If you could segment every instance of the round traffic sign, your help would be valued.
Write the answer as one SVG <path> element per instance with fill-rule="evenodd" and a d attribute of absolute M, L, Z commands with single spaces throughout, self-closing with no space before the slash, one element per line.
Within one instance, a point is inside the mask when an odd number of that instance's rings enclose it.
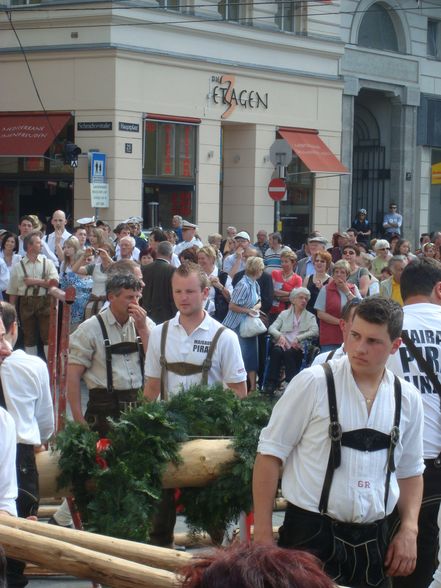
<path fill-rule="evenodd" d="M 268 189 L 268 193 L 271 198 L 276 201 L 279 201 L 283 199 L 286 193 L 286 181 L 282 178 L 274 178 L 269 182 Z"/>

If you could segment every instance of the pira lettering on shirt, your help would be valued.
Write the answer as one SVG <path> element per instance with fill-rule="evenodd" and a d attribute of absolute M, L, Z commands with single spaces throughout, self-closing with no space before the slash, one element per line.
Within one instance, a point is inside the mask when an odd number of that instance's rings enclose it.
<path fill-rule="evenodd" d="M 425 345 L 419 348 L 423 356 L 429 364 L 436 375 L 441 375 L 440 357 L 441 331 L 436 331 L 425 329 L 409 330 L 408 335 L 415 344 Z M 399 352 L 404 378 L 418 388 L 422 394 L 429 393 L 429 394 L 436 393 L 428 377 L 423 373 L 411 373 L 411 363 L 415 360 L 410 351 L 405 347 L 400 347 Z"/>
<path fill-rule="evenodd" d="M 200 340 L 195 339 L 193 345 L 193 351 L 196 352 L 200 353 L 207 354 L 212 341 L 208 341 Z"/>

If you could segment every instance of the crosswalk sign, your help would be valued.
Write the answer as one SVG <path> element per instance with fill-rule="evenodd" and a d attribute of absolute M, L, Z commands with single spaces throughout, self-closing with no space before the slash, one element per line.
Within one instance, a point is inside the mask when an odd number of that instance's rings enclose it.
<path fill-rule="evenodd" d="M 104 183 L 106 180 L 106 154 L 98 152 L 89 152 L 89 179 L 90 183 Z"/>

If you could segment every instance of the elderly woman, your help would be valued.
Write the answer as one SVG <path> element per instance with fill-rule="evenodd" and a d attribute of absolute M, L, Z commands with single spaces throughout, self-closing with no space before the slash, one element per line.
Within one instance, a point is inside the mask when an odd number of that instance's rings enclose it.
<path fill-rule="evenodd" d="M 340 326 L 341 313 L 344 306 L 347 302 L 355 298 L 361 298 L 357 286 L 348 282 L 348 278 L 351 272 L 350 264 L 344 260 L 339 260 L 334 266 L 332 274 L 332 280 L 325 286 L 321 289 L 316 301 L 315 306 L 320 323 L 320 344 L 322 352 L 331 351 L 339 347 L 343 341 L 343 336 Z"/>
<path fill-rule="evenodd" d="M 229 275 L 225 272 L 219 270 L 216 264 L 216 253 L 213 247 L 209 246 L 205 246 L 198 250 L 198 263 L 208 276 L 211 285 L 208 296 L 206 305 L 206 309 L 208 313 L 221 323 L 224 320 L 228 312 L 228 308 L 233 290 L 232 281 Z"/>
<path fill-rule="evenodd" d="M 372 262 L 372 272 L 377 279 L 380 279 L 383 268 L 386 267 L 391 256 L 390 251 L 390 243 L 385 239 L 379 239 L 375 242 L 374 249 L 376 256 Z"/>
<path fill-rule="evenodd" d="M 302 279 L 299 275 L 295 273 L 295 269 L 297 261 L 297 256 L 292 250 L 284 250 L 280 255 L 281 269 L 276 269 L 271 272 L 274 290 L 274 298 L 270 314 L 273 318 L 289 307 L 289 298 L 290 292 L 295 288 L 302 286 Z"/>
<path fill-rule="evenodd" d="M 258 366 L 258 349 L 257 336 L 245 337 L 240 337 L 240 326 L 248 314 L 252 316 L 261 308 L 260 289 L 257 281 L 261 276 L 265 267 L 262 259 L 254 256 L 247 259 L 245 269 L 245 273 L 243 277 L 234 288 L 229 305 L 229 310 L 223 322 L 223 324 L 236 332 L 239 338 L 243 359 L 248 376 L 251 391 L 256 390 L 256 378 Z"/>
<path fill-rule="evenodd" d="M 272 396 L 278 384 L 281 365 L 284 363 L 286 382 L 289 382 L 300 370 L 304 354 L 304 344 L 318 337 L 319 331 L 315 316 L 305 309 L 311 296 L 308 288 L 300 287 L 292 290 L 289 295 L 290 308 L 281 312 L 269 329 L 275 343 L 270 354 L 270 362 L 267 382 L 264 388 L 264 393 Z"/>

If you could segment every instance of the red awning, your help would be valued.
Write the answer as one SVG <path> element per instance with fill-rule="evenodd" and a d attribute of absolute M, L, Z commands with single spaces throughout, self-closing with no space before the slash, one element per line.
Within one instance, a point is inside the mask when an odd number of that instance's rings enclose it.
<path fill-rule="evenodd" d="M 71 113 L 0 113 L 0 156 L 21 157 L 31 156 L 36 157 L 43 156 L 71 117 Z"/>
<path fill-rule="evenodd" d="M 278 132 L 280 136 L 288 142 L 292 149 L 310 171 L 317 173 L 340 174 L 346 174 L 350 171 L 341 163 L 320 138 L 317 131 L 306 129 L 301 129 L 279 128 Z"/>

